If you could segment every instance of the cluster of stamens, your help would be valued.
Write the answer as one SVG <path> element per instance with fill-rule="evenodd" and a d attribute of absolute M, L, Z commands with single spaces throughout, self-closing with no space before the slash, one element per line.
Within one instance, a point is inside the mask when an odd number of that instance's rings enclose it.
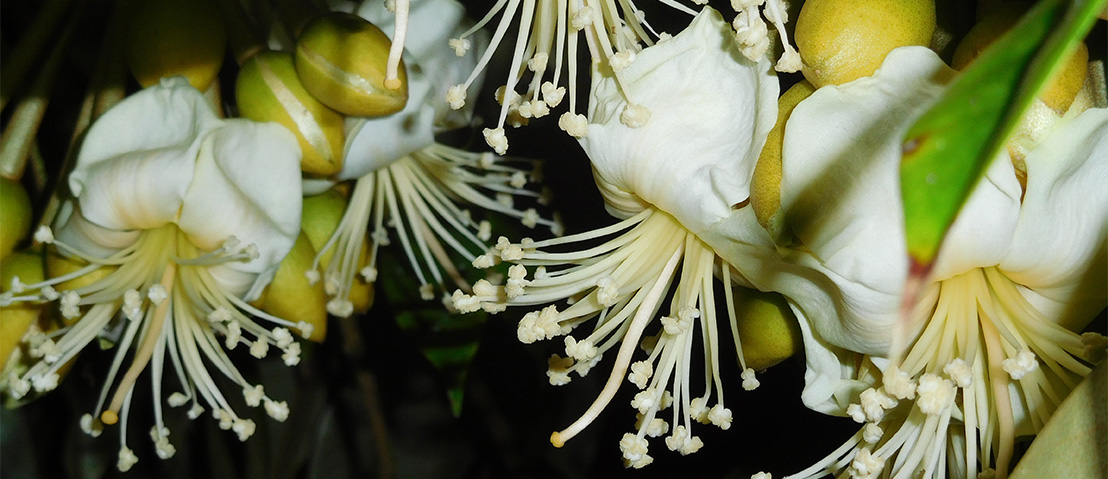
<path fill-rule="evenodd" d="M 912 475 L 916 477 L 974 477 L 977 473 L 1005 477 L 1014 450 L 1016 408 L 1023 408 L 1033 430 L 1038 433 L 1062 400 L 1090 370 L 1089 365 L 1104 356 L 1107 340 L 1096 332 L 1079 335 L 1043 317 L 1019 292 L 1016 285 L 995 268 L 976 269 L 929 287 L 912 320 L 924 326 L 904 358 L 886 363 L 864 356 L 858 369 L 858 379 L 874 385 L 860 393 L 857 403 L 849 405 L 846 414 L 864 426 L 841 447 L 820 462 L 790 478 L 813 478 L 829 473 L 863 479 Z M 882 371 L 876 363 L 886 364 Z"/>
<path fill-rule="evenodd" d="M 693 433 L 694 421 L 729 429 L 733 417 L 725 406 L 720 371 L 714 269 L 721 267 L 724 284 L 730 283 L 730 267 L 720 261 L 713 250 L 666 213 L 651 207 L 617 224 L 593 231 L 545 241 L 524 240 L 515 245 L 503 237 L 487 255 L 477 259 L 474 266 L 487 267 L 501 261 L 513 262 L 504 285 L 495 285 L 483 280 L 474 285 L 472 295 L 457 290 L 452 297 L 454 307 L 463 313 L 482 309 L 495 314 L 510 305 L 540 305 L 566 300 L 570 305 L 561 310 L 554 304 L 526 314 L 517 326 L 518 339 L 524 343 L 564 336 L 565 356 L 553 355 L 548 362 L 550 384 L 561 385 L 571 382 L 571 373 L 584 377 L 610 349 L 617 348 L 615 364 L 603 390 L 587 411 L 569 427 L 552 435 L 551 442 L 559 447 L 590 424 L 613 398 L 624 377 L 640 390 L 630 405 L 639 413 L 636 429 L 622 438 L 620 445 L 626 465 L 638 468 L 651 463 L 646 438 L 666 435 L 665 444 L 669 449 L 686 455 L 697 451 L 703 444 Z M 729 317 L 746 390 L 759 386 L 753 370 L 746 367 L 738 339 L 736 317 L 729 287 L 725 289 Z M 698 329 L 703 351 L 705 390 L 696 398 L 691 394 L 694 340 Z M 595 318 L 592 329 L 583 337 L 570 334 L 575 328 Z M 581 247 L 579 251 L 562 253 L 546 252 L 547 247 Z M 669 314 L 653 321 L 670 292 Z M 646 359 L 631 362 L 637 347 L 646 353 Z M 615 236 L 596 246 L 585 246 L 598 239 Z M 669 421 L 661 417 L 672 406 Z"/>
<path fill-rule="evenodd" d="M 127 422 L 135 383 L 144 371 L 150 370 L 155 424 L 150 434 L 158 456 L 164 459 L 175 454 L 162 415 L 162 376 L 168 359 L 184 392 L 170 393 L 165 402 L 175 407 L 191 404 L 186 415 L 195 420 L 208 406 L 221 428 L 234 431 L 240 440 L 247 440 L 255 431 L 254 421 L 237 415 L 209 372 L 208 363 L 241 388 L 246 404 L 251 407 L 263 406 L 268 416 L 283 422 L 289 414 L 287 404 L 268 398 L 261 385 L 251 384 L 234 365 L 226 352 L 243 343 L 255 358 L 264 358 L 272 346 L 282 351 L 283 362 L 291 367 L 300 361 L 300 345 L 289 330 L 294 327 L 306 339 L 313 327 L 305 322 L 295 323 L 263 313 L 223 287 L 207 268 L 234 262 L 250 262 L 259 256 L 254 245 L 243 246 L 232 236 L 217 249 L 206 253 L 196 248 L 174 224 L 136 233 L 135 242 L 107 258 L 99 258 L 85 253 L 78 247 L 56 239 L 46 226 L 35 233 L 36 241 L 54 246 L 59 252 L 89 264 L 75 271 L 37 284 L 23 284 L 14 277 L 11 290 L 0 297 L 1 303 L 57 301 L 66 325 L 51 331 L 32 330 L 24 339 L 28 363 L 24 370 L 9 370 L 0 385 L 13 399 L 20 400 L 32 391 L 43 394 L 58 386 L 60 370 L 93 340 L 116 347 L 115 357 L 106 377 L 93 413 L 80 418 L 83 431 L 97 437 L 105 425 L 121 424 L 118 468 L 125 472 L 137 462 L 137 455 L 127 446 Z M 101 270 L 109 272 L 90 284 L 61 292 L 53 288 Z M 132 361 L 119 378 L 120 369 L 128 355 Z M 262 325 L 256 319 L 275 324 L 271 329 Z"/>
<path fill-rule="evenodd" d="M 372 284 L 377 278 L 378 247 L 389 245 L 390 239 L 386 225 L 394 229 L 413 271 L 420 283 L 420 295 L 425 301 L 434 299 L 436 286 L 442 291 L 446 277 L 460 288 L 470 290 L 469 284 L 455 266 L 448 249 L 468 262 L 476 261 L 492 234 L 491 222 L 485 220 L 477 221 L 463 205 L 470 205 L 519 219 L 526 228 L 547 227 L 555 234 L 561 234 L 560 221 L 541 217 L 535 207 L 518 208 L 515 200 L 523 198 L 544 206 L 551 199 L 548 191 L 537 192 L 526 188 L 529 184 L 541 181 L 541 169 L 536 161 L 497 157 L 491 153 L 474 153 L 435 143 L 357 180 L 338 228 L 320 251 L 308 273 L 310 280 L 324 279 L 325 291 L 332 299 L 327 303 L 328 312 L 343 318 L 353 313 L 353 303 L 348 299 L 353 282 L 360 279 Z M 318 270 L 322 256 L 333 248 L 335 252 L 321 279 Z M 364 264 L 358 264 L 363 256 L 364 240 L 371 225 L 369 251 Z"/>

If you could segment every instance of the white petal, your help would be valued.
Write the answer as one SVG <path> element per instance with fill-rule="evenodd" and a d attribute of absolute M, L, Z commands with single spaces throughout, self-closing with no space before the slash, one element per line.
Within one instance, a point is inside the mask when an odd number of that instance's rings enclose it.
<path fill-rule="evenodd" d="M 905 48 L 892 51 L 874 77 L 863 78 L 844 85 L 823 87 L 796 107 L 786 126 L 783 148 L 783 178 L 781 188 L 781 205 L 787 224 L 803 244 L 804 250 L 795 254 L 794 263 L 815 270 L 808 274 L 778 277 L 777 289 L 794 301 L 817 335 L 830 344 L 865 353 L 882 354 L 887 347 L 890 328 L 896 319 L 900 293 L 907 270 L 898 177 L 901 138 L 913 120 L 936 100 L 944 86 L 932 77 L 942 78 L 949 71 L 937 56 L 925 48 Z"/>
<path fill-rule="evenodd" d="M 1035 294 L 1027 294 L 1047 316 L 1073 327 L 1083 326 L 1105 306 L 1108 261 L 1105 256 L 1108 238 L 1108 113 L 1107 109 L 1090 109 L 1059 128 L 1025 158 L 1028 172 L 1027 188 L 1012 249 L 1000 267 L 1009 278 L 1034 290 Z"/>
<path fill-rule="evenodd" d="M 225 127 L 213 132 L 203 140 L 193 183 L 186 196 L 178 224 L 194 244 L 205 250 L 215 250 L 230 236 L 237 236 L 243 246 L 255 245 L 260 256 L 251 262 L 231 262 L 212 269 L 213 275 L 228 289 L 249 299 L 255 297 L 268 282 L 293 244 L 299 232 L 301 211 L 300 150 L 292 133 L 275 123 L 260 124 L 244 120 L 228 120 Z"/>
<path fill-rule="evenodd" d="M 198 138 L 221 123 L 202 95 L 181 78 L 172 78 L 128 97 L 106 113 L 93 124 L 85 138 L 69 181 L 70 189 L 79 199 L 84 216 L 103 227 L 120 230 L 153 228 L 174 221 L 192 176 Z"/>
<path fill-rule="evenodd" d="M 105 258 L 133 244 L 141 234 L 141 230 L 128 230 L 124 231 L 108 229 L 91 222 L 81 215 L 80 210 L 72 201 L 67 201 L 60 209 L 55 222 L 58 226 L 55 231 L 55 236 L 57 240 L 70 245 L 80 245 L 81 251 L 94 257 Z"/>
<path fill-rule="evenodd" d="M 673 215 L 693 232 L 704 232 L 712 224 L 730 214 L 731 206 L 747 200 L 752 172 L 764 141 L 776 118 L 779 85 L 767 59 L 754 64 L 743 57 L 736 46 L 731 29 L 715 10 L 706 7 L 682 33 L 667 41 L 645 49 L 620 74 L 621 84 L 632 103 L 650 110 L 650 119 L 639 128 L 630 128 L 619 120 L 628 104 L 611 73 L 594 72 L 589 114 L 589 132 L 580 141 L 601 177 L 619 189 L 632 193 Z"/>

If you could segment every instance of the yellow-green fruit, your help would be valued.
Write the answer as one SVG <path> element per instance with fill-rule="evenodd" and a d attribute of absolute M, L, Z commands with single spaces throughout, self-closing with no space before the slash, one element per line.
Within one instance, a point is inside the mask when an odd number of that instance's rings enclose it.
<path fill-rule="evenodd" d="M 32 208 L 29 196 L 21 183 L 7 178 L 0 177 L 0 258 L 5 258 L 14 250 L 15 246 L 27 236 L 31 225 L 32 213 Z"/>
<path fill-rule="evenodd" d="M 734 297 L 739 335 L 747 367 L 757 370 L 761 370 L 777 364 L 797 353 L 802 348 L 802 338 L 798 323 L 781 294 L 761 292 L 746 288 L 734 287 Z"/>
<path fill-rule="evenodd" d="M 751 192 L 751 205 L 760 224 L 771 231 L 777 231 L 778 227 L 774 218 L 780 207 L 780 192 L 782 177 L 782 150 L 785 125 L 793 110 L 799 102 L 805 99 L 815 91 L 815 87 L 808 81 L 803 80 L 794 85 L 779 98 L 778 118 L 768 136 L 753 173 Z"/>
<path fill-rule="evenodd" d="M 39 320 L 45 309 L 45 305 L 32 303 L 17 303 L 4 307 L 0 307 L 0 372 L 4 368 L 27 331 L 35 321 Z M 7 292 L 10 288 L 13 278 L 18 277 L 21 283 L 28 284 L 38 283 L 44 281 L 44 265 L 43 258 L 40 252 L 27 250 L 14 253 L 4 258 L 0 265 L 0 291 Z"/>
<path fill-rule="evenodd" d="M 206 90 L 217 76 L 223 63 L 226 49 L 226 36 L 225 25 L 217 6 L 209 0 L 147 0 L 136 3 L 136 8 L 128 23 L 126 54 L 128 64 L 132 73 L 142 87 L 154 86 L 162 77 L 184 76 L 192 86 L 202 91 Z"/>
<path fill-rule="evenodd" d="M 323 283 L 310 284 L 305 274 L 311 267 L 316 251 L 306 235 L 301 233 L 289 254 L 285 257 L 273 279 L 266 289 L 263 297 L 253 303 L 264 311 L 278 317 L 294 322 L 304 321 L 313 326 L 312 333 L 308 339 L 317 342 L 322 342 L 326 335 L 327 326 L 326 295 L 323 288 Z"/>
<path fill-rule="evenodd" d="M 1020 2 L 998 8 L 985 17 L 969 31 L 959 44 L 954 54 L 951 66 L 959 71 L 965 68 L 996 40 L 1015 25 L 1030 5 Z M 1084 43 L 1080 43 L 1048 84 L 1040 93 L 1038 97 L 1052 109 L 1061 114 L 1068 110 L 1075 97 L 1084 85 L 1088 70 L 1088 48 Z"/>
<path fill-rule="evenodd" d="M 388 115 L 403 109 L 408 97 L 406 72 L 402 61 L 398 73 L 400 88 L 390 89 L 384 84 L 391 41 L 378 27 L 355 15 L 334 11 L 315 19 L 306 26 L 297 42 L 295 60 L 296 70 L 306 90 L 324 104 L 346 115 L 362 117 L 372 117 Z"/>
<path fill-rule="evenodd" d="M 75 272 L 89 265 L 84 260 L 64 256 L 53 249 L 48 249 L 45 254 L 47 275 L 51 278 L 57 278 Z M 117 266 L 101 266 L 101 268 L 53 286 L 58 291 L 68 291 L 90 285 L 108 276 L 116 270 Z M 74 319 L 65 319 L 67 324 L 77 321 Z"/>
<path fill-rule="evenodd" d="M 346 198 L 333 188 L 321 194 L 304 198 L 303 207 L 302 230 L 308 237 L 313 246 L 317 251 L 325 245 L 338 226 L 345 211 L 347 204 Z M 349 297 L 355 313 L 365 312 L 372 306 L 374 295 L 372 284 L 364 282 L 360 275 L 356 275 L 350 290 Z M 368 264 L 368 242 L 363 239 L 362 253 L 359 257 L 358 266 L 362 268 Z M 320 261 L 320 269 L 325 271 L 334 253 L 333 248 L 323 254 Z"/>
<path fill-rule="evenodd" d="M 303 153 L 301 167 L 303 172 L 310 175 L 329 176 L 341 171 L 344 142 L 343 116 L 321 103 L 307 92 L 296 73 L 291 54 L 271 51 L 255 55 L 243 64 L 236 82 L 236 99 L 241 116 L 256 121 L 273 121 L 281 124 L 296 134 Z"/>
<path fill-rule="evenodd" d="M 879 68 L 888 53 L 898 47 L 915 45 L 926 46 L 930 44 L 936 25 L 935 5 L 933 0 L 807 0 L 802 7 L 796 23 L 795 39 L 804 64 L 803 75 L 817 88 L 831 84 L 838 85 L 871 75 Z"/>

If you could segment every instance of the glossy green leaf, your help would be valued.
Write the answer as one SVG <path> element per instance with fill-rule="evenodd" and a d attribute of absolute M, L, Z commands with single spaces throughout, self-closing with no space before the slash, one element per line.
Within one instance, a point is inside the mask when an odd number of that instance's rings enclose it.
<path fill-rule="evenodd" d="M 905 137 L 901 169 L 901 187 L 904 207 L 907 244 L 913 277 L 920 278 L 926 276 L 938 253 L 944 237 L 977 181 L 1018 123 L 1020 117 L 1072 50 L 1087 35 L 1106 0 L 1043 0 L 1034 6 L 1009 33 L 1000 38 L 968 67 L 952 84 L 943 98 L 917 121 Z"/>
<path fill-rule="evenodd" d="M 1105 446 L 1108 442 L 1108 386 L 1108 363 L 1102 361 L 1070 394 L 1062 403 L 1035 439 L 1011 475 L 1010 479 L 1027 479 L 1052 477 L 1065 478 L 1101 477 L 1108 468 L 1108 457 L 1105 453 Z"/>

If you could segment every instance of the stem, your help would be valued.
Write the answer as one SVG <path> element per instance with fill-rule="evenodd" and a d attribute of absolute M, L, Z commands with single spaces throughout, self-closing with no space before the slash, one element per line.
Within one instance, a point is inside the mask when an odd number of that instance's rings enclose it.
<path fill-rule="evenodd" d="M 13 96 L 14 92 L 22 85 L 26 75 L 34 64 L 35 60 L 39 59 L 44 48 L 54 37 L 55 30 L 68 9 L 71 0 L 50 0 L 41 9 L 14 50 L 7 55 L 0 71 L 0 109 L 4 108 Z"/>

